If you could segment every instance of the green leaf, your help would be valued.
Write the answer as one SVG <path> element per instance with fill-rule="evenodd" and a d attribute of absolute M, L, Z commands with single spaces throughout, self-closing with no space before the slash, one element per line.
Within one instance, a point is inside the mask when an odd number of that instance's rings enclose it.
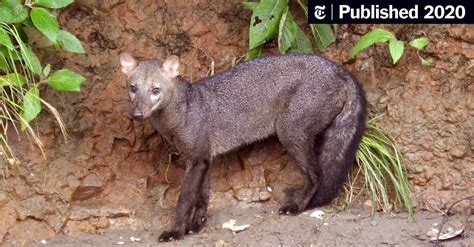
<path fill-rule="evenodd" d="M 0 76 L 0 87 L 9 86 L 22 87 L 26 82 L 26 78 L 22 75 L 15 73 L 11 73 L 6 75 Z"/>
<path fill-rule="evenodd" d="M 395 38 L 395 36 L 390 32 L 386 30 L 382 29 L 376 29 L 369 32 L 363 36 L 361 38 L 354 47 L 351 52 L 351 58 L 353 58 L 358 54 L 369 47 L 376 43 L 383 43 Z"/>
<path fill-rule="evenodd" d="M 57 38 L 59 31 L 59 24 L 55 16 L 53 15 L 47 10 L 43 8 L 36 7 L 31 10 L 31 11 L 30 15 L 33 22 L 34 26 L 50 40 L 54 43 L 56 43 Z"/>
<path fill-rule="evenodd" d="M 278 26 L 281 17 L 284 11 L 288 4 L 288 0 L 261 0 L 259 4 L 256 6 L 251 18 L 249 34 L 249 48 L 250 50 L 259 46 L 274 38 L 278 32 Z"/>
<path fill-rule="evenodd" d="M 433 59 L 426 59 L 420 58 L 422 62 L 421 62 L 423 66 L 429 67 L 433 67 L 434 65 L 433 61 L 431 60 Z"/>
<path fill-rule="evenodd" d="M 85 53 L 85 51 L 79 40 L 72 34 L 66 31 L 62 30 L 60 30 L 58 36 L 58 41 L 66 51 L 77 53 Z"/>
<path fill-rule="evenodd" d="M 3 53 L 3 52 L 0 51 L 0 70 L 4 72 L 4 73 L 8 73 L 6 72 L 9 71 L 9 66 L 7 61 Z"/>
<path fill-rule="evenodd" d="M 394 38 L 391 38 L 389 42 L 389 49 L 393 62 L 395 65 L 402 56 L 404 52 L 404 43 Z"/>
<path fill-rule="evenodd" d="M 12 43 L 10 38 L 7 32 L 2 28 L 0 28 L 0 44 L 3 45 L 9 49 L 12 50 L 14 49 L 13 43 Z"/>
<path fill-rule="evenodd" d="M 296 25 L 296 36 L 295 40 L 290 49 L 290 52 L 294 53 L 313 54 L 314 52 L 310 41 L 304 32 Z"/>
<path fill-rule="evenodd" d="M 66 69 L 64 69 L 56 72 L 48 78 L 46 80 L 48 85 L 58 91 L 80 91 L 80 86 L 87 80 L 84 77 L 76 73 Z"/>
<path fill-rule="evenodd" d="M 289 13 L 289 8 L 287 7 L 281 18 L 279 26 L 278 39 L 278 45 L 280 52 L 284 54 L 290 48 L 296 37 L 296 29 L 297 27 L 293 17 L 292 16 L 290 11 Z"/>
<path fill-rule="evenodd" d="M 242 2 L 241 4 L 246 8 L 252 11 L 254 11 L 256 7 L 259 4 L 256 2 Z"/>
<path fill-rule="evenodd" d="M 43 72 L 43 76 L 45 77 L 48 77 L 50 73 L 51 69 L 51 65 L 49 64 L 47 64 L 44 68 L 42 74 Z"/>
<path fill-rule="evenodd" d="M 305 15 L 307 19 L 308 17 L 308 9 L 306 5 L 301 2 L 301 0 L 298 0 L 299 5 L 300 5 L 303 10 L 303 11 Z"/>
<path fill-rule="evenodd" d="M 0 23 L 18 23 L 23 21 L 28 17 L 28 13 L 27 9 L 23 6 L 21 1 L 19 0 L 3 0 L 5 1 L 0 1 Z"/>
<path fill-rule="evenodd" d="M 41 103 L 39 93 L 39 89 L 36 87 L 38 86 L 34 86 L 24 95 L 23 100 L 23 109 L 22 116 L 26 123 L 22 123 L 22 129 L 25 129 L 27 123 L 31 122 L 31 121 L 37 117 L 37 116 L 41 111 Z"/>
<path fill-rule="evenodd" d="M 335 42 L 336 38 L 332 29 L 330 25 L 328 24 L 310 24 L 310 27 L 317 46 L 320 51 L 322 52 L 330 45 Z"/>
<path fill-rule="evenodd" d="M 334 33 L 329 24 L 310 24 L 310 28 L 316 44 L 319 50 L 322 52 L 331 44 L 336 40 Z M 298 1 L 298 2 L 302 9 L 306 17 L 307 19 L 308 17 L 308 10 L 306 6 L 299 0 Z M 335 30 L 337 26 L 335 24 Z"/>
<path fill-rule="evenodd" d="M 33 26 L 26 26 L 22 28 L 22 29 L 26 36 L 29 43 L 30 44 L 34 43 L 34 47 L 39 49 L 49 47 L 51 47 L 53 44 L 50 40 Z"/>
<path fill-rule="evenodd" d="M 411 41 L 409 44 L 413 47 L 417 49 L 421 50 L 427 46 L 430 42 L 426 37 L 422 37 Z"/>
<path fill-rule="evenodd" d="M 34 27 L 34 25 L 32 21 L 31 22 L 31 18 L 28 18 L 24 20 L 24 22 L 23 20 L 21 24 L 27 27 Z"/>
<path fill-rule="evenodd" d="M 4 55 L 6 59 L 20 60 L 22 59 L 20 54 L 18 50 L 10 50 L 5 47 L 0 47 L 0 52 Z"/>
<path fill-rule="evenodd" d="M 21 49 L 21 53 L 22 57 L 25 62 L 27 67 L 32 73 L 36 75 L 40 75 L 42 70 L 42 67 L 40 62 L 38 58 L 34 52 L 33 52 L 29 46 L 25 46 L 24 49 Z"/>
<path fill-rule="evenodd" d="M 41 6 L 54 9 L 66 7 L 68 5 L 74 2 L 74 0 L 34 0 L 34 3 L 40 6 Z"/>
<path fill-rule="evenodd" d="M 248 61 L 256 59 L 260 57 L 261 57 L 262 52 L 263 48 L 263 46 L 259 46 L 255 48 L 248 51 L 245 56 L 245 61 Z"/>
<path fill-rule="evenodd" d="M 21 60 L 21 57 L 18 50 L 10 50 L 5 47 L 0 47 L 0 52 L 6 57 L 4 58 L 16 60 Z"/>

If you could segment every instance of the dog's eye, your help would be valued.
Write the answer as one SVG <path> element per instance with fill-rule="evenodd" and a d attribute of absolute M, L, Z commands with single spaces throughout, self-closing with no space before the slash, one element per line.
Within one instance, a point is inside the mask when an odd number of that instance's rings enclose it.
<path fill-rule="evenodd" d="M 130 86 L 130 91 L 131 93 L 135 93 L 137 91 L 137 87 L 133 85 Z"/>
<path fill-rule="evenodd" d="M 160 92 L 160 88 L 154 88 L 153 87 L 152 92 L 154 95 L 158 95 Z"/>

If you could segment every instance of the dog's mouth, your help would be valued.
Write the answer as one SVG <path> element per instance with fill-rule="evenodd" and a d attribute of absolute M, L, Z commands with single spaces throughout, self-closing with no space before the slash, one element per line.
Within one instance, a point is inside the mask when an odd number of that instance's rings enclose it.
<path fill-rule="evenodd" d="M 132 115 L 132 116 L 134 120 L 139 120 L 139 121 L 144 119 L 144 115 L 140 113 L 135 113 L 135 111 Z"/>
<path fill-rule="evenodd" d="M 150 117 L 151 113 L 146 112 L 136 109 L 134 111 L 133 109 L 132 115 L 131 113 L 133 119 L 136 120 L 141 121 L 146 119 Z"/>
<path fill-rule="evenodd" d="M 132 110 L 131 115 L 134 120 L 138 120 L 139 121 L 144 120 L 152 116 L 155 112 L 160 111 L 159 105 L 160 107 L 161 105 L 161 100 L 155 104 L 154 105 L 151 109 L 147 107 L 140 107 L 140 105 L 138 105 L 132 104 Z"/>

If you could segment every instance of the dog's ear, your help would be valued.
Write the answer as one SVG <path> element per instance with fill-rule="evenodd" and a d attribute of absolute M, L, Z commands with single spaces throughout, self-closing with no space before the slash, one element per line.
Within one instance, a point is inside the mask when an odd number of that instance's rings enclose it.
<path fill-rule="evenodd" d="M 179 74 L 179 68 L 180 64 L 178 56 L 172 55 L 166 59 L 162 65 L 162 70 L 167 77 L 171 79 L 176 78 Z"/>
<path fill-rule="evenodd" d="M 137 62 L 135 58 L 134 58 L 129 54 L 125 52 L 120 54 L 120 58 L 121 70 L 125 75 L 130 76 L 135 68 L 137 67 Z"/>

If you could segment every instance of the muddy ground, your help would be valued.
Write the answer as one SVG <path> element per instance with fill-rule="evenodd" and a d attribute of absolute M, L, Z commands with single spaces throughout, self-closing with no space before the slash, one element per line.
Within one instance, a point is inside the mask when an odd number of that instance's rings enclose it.
<path fill-rule="evenodd" d="M 406 215 L 400 214 L 396 216 L 384 215 L 377 215 L 373 217 L 362 209 L 354 209 L 343 212 L 336 212 L 331 208 L 323 208 L 327 213 L 320 219 L 311 216 L 312 210 L 298 216 L 281 216 L 276 213 L 275 207 L 263 206 L 254 206 L 247 208 L 236 207 L 211 211 L 208 226 L 200 234 L 187 236 L 182 241 L 171 243 L 159 243 L 160 246 L 295 246 L 429 246 L 435 243 L 425 234 L 443 219 L 436 214 L 426 212 L 419 212 L 414 219 L 408 219 Z M 99 235 L 95 234 L 83 234 L 72 237 L 63 235 L 50 240 L 43 246 L 117 246 L 123 242 L 125 246 L 153 246 L 158 245 L 157 240 L 159 233 L 167 228 L 161 228 L 157 231 L 109 231 Z M 460 217 L 452 217 L 445 228 L 471 225 L 465 232 L 471 232 L 441 243 L 444 246 L 472 246 L 474 239 L 472 232 L 474 223 L 474 216 L 469 219 Z M 222 229 L 222 224 L 234 218 L 237 225 L 250 224 L 249 228 L 241 232 L 234 233 L 227 229 Z M 140 241 L 130 239 L 139 238 Z"/>
<path fill-rule="evenodd" d="M 80 93 L 60 94 L 44 87 L 41 94 L 62 113 L 70 137 L 65 141 L 50 114 L 44 113 L 35 124 L 44 144 L 45 156 L 36 148 L 23 139 L 10 138 L 22 164 L 18 167 L 11 167 L 0 182 L 0 244 L 34 243 L 57 236 L 50 243 L 83 245 L 85 232 L 98 244 L 107 244 L 123 233 L 128 238 L 136 230 L 145 243 L 152 243 L 160 229 L 169 223 L 172 209 L 175 205 L 184 171 L 182 162 L 148 124 L 131 120 L 125 80 L 119 69 L 118 54 L 125 51 L 141 59 L 162 58 L 171 54 L 179 55 L 184 65 L 183 76 L 193 82 L 208 75 L 212 65 L 218 72 L 230 67 L 236 59 L 246 54 L 250 13 L 236 1 L 164 1 L 80 0 L 60 14 L 61 26 L 79 37 L 87 51 L 85 55 L 70 54 L 46 49 L 41 51 L 43 60 L 57 69 L 65 67 L 79 72 L 89 79 Z M 408 48 L 398 65 L 392 65 L 386 46 L 378 45 L 350 61 L 347 54 L 361 36 L 375 26 L 369 25 L 340 25 L 337 34 L 337 42 L 321 55 L 343 64 L 362 81 L 373 114 L 385 114 L 380 123 L 394 138 L 400 146 L 414 190 L 415 205 L 422 225 L 377 215 L 375 228 L 368 218 L 359 219 L 351 213 L 341 213 L 314 235 L 311 231 L 319 225 L 304 215 L 293 218 L 282 218 L 270 213 L 282 200 L 283 188 L 300 185 L 301 180 L 296 168 L 278 143 L 271 139 L 221 157 L 214 163 L 211 206 L 213 212 L 207 234 L 186 238 L 186 243 L 211 242 L 222 239 L 226 242 L 290 243 L 295 240 L 304 243 L 355 243 L 359 234 L 363 242 L 374 233 L 388 237 L 376 243 L 426 245 L 426 241 L 417 240 L 413 234 L 423 233 L 440 211 L 459 199 L 473 194 L 474 168 L 474 25 L 385 25 L 400 39 L 406 41 L 426 35 L 432 42 L 420 56 L 433 59 L 436 65 L 431 68 L 421 66 L 415 50 Z M 251 228 L 235 236 L 218 228 L 231 214 L 252 224 Z M 473 201 L 465 201 L 455 206 L 454 213 L 466 219 L 472 216 Z M 292 5 L 297 20 L 304 26 L 305 21 L 300 10 Z M 275 43 L 269 43 L 265 55 L 276 54 Z M 334 205 L 344 205 L 345 197 L 343 192 Z M 286 226 L 295 234 L 285 234 Z M 367 216 L 365 208 L 360 210 L 363 217 Z M 254 217 L 256 213 L 264 215 L 262 219 Z M 473 236 L 471 230 L 466 232 L 466 237 Z M 361 196 L 360 203 L 368 198 Z"/>

